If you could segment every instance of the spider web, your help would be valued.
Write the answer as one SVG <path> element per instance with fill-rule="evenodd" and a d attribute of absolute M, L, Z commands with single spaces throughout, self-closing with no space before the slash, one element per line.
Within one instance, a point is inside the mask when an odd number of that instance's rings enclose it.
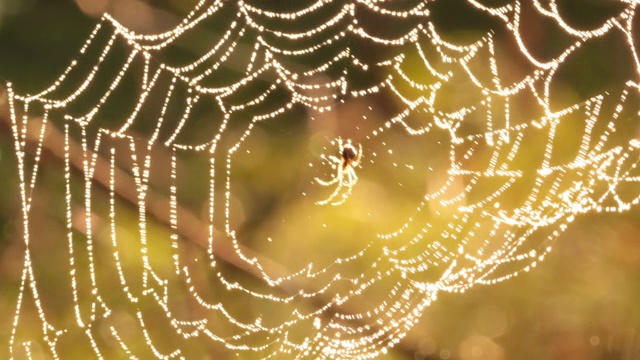
<path fill-rule="evenodd" d="M 639 202 L 637 163 L 638 70 L 636 2 L 613 2 L 590 24 L 576 22 L 570 2 L 558 1 L 433 1 L 315 0 L 288 5 L 202 0 L 175 28 L 151 36 L 136 33 L 105 14 L 76 57 L 52 85 L 37 94 L 21 95 L 6 85 L 20 184 L 24 263 L 9 347 L 11 356 L 31 356 L 35 348 L 55 358 L 64 358 L 59 345 L 71 337 L 100 357 L 189 358 L 205 352 L 226 351 L 244 358 L 377 358 L 401 341 L 441 292 L 463 292 L 474 286 L 501 282 L 537 266 L 552 249 L 555 241 L 581 213 L 627 211 Z M 56 141 L 63 147 L 64 177 L 58 188 L 64 194 L 55 207 L 67 229 L 67 238 L 54 241 L 67 249 L 61 273 L 66 274 L 68 287 L 46 288 L 46 257 L 31 250 L 45 235 L 29 217 L 43 195 L 40 176 L 43 150 Z M 569 94 L 563 86 L 598 76 L 588 69 L 576 74 L 574 69 L 594 51 L 624 63 L 582 94 Z M 339 139 L 363 146 L 359 166 L 352 167 L 358 182 L 339 179 Z M 315 179 L 334 179 L 348 191 L 336 206 L 322 202 L 335 190 Z M 243 204 L 259 200 L 266 202 L 260 214 L 245 214 Z M 21 330 L 25 322 L 40 322 L 39 334 Z M 268 204 L 270 192 L 286 193 L 277 206 Z M 56 311 L 46 304 L 55 297 L 69 300 Z M 285 154 L 283 164 L 269 164 L 268 158 L 279 152 Z M 462 20 L 446 22 L 452 8 Z M 229 261 L 253 276 L 243 278 Z M 38 319 L 27 316 L 27 308 L 34 308 Z"/>

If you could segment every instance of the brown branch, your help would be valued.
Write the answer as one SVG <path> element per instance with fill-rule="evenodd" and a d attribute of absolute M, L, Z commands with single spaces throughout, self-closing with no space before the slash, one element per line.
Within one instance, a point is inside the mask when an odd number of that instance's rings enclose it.
<path fill-rule="evenodd" d="M 208 249 L 208 224 L 183 206 L 177 205 L 177 215 L 180 220 L 176 230 L 181 239 L 192 243 L 204 249 Z M 214 228 L 215 244 L 213 250 L 215 257 L 259 279 L 264 280 L 263 274 L 254 266 L 247 263 L 240 258 L 230 240 L 220 231 Z M 148 188 L 146 196 L 146 213 L 169 228 L 170 225 L 170 199 L 163 195 Z M 114 189 L 116 196 L 129 202 L 133 208 L 138 206 L 138 192 L 134 177 L 121 169 L 117 168 L 115 176 L 119 179 Z M 58 129 L 52 126 L 48 126 L 43 143 L 43 152 L 50 154 L 61 162 L 65 160 L 65 135 Z M 266 274 L 272 278 L 283 277 L 290 273 L 284 266 L 239 244 L 239 248 L 246 257 L 257 259 Z M 0 131 L 8 134 L 12 132 L 6 101 L 6 93 L 0 92 Z M 279 285 L 278 289 L 288 294 L 295 294 L 303 290 L 307 293 L 316 292 L 307 285 L 299 282 L 290 281 Z M 405 338 L 402 343 L 395 345 L 394 350 L 403 352 L 412 357 L 418 347 L 419 339 L 413 339 Z M 109 189 L 110 183 L 110 176 L 108 171 L 94 171 L 93 182 L 105 189 Z M 83 155 L 79 152 L 71 151 L 69 155 L 70 165 L 83 172 Z M 34 131 L 27 131 L 27 142 L 36 143 L 40 140 L 36 137 L 40 126 L 34 118 L 30 125 L 39 128 Z M 329 302 L 319 294 L 314 297 L 306 299 L 315 307 L 319 309 Z M 324 315 L 328 319 L 337 311 L 343 314 L 356 313 L 356 309 L 347 310 L 343 304 Z M 96 169 L 109 169 L 109 161 L 98 154 L 96 158 Z M 379 327 L 376 323 L 370 324 L 360 320 L 351 320 L 356 325 L 362 326 L 366 324 L 372 329 Z M 81 144 L 70 138 L 70 148 L 75 149 L 81 148 Z"/>

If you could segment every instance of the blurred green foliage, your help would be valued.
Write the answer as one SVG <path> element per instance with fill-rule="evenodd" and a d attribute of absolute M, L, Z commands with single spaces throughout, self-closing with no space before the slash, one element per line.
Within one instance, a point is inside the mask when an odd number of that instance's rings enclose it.
<path fill-rule="evenodd" d="M 522 360 L 563 359 L 636 359 L 640 354 L 640 270 L 640 212 L 636 210 L 620 215 L 584 215 L 561 237 L 553 253 L 532 272 L 492 287 L 478 287 L 464 294 L 444 294 L 424 313 L 422 321 L 410 333 L 407 341 L 388 355 L 389 359 L 517 359 Z M 335 130 L 322 124 L 312 131 L 306 113 L 301 107 L 277 122 L 262 124 L 247 144 L 246 153 L 238 154 L 231 177 L 236 187 L 233 219 L 245 246 L 295 270 L 312 260 L 320 266 L 361 249 L 374 234 L 395 229 L 426 189 L 435 187 L 439 179 L 418 177 L 410 170 L 391 179 L 384 173 L 373 173 L 364 166 L 360 177 L 376 179 L 370 182 L 363 181 L 352 202 L 338 209 L 325 208 L 317 217 L 328 222 L 340 222 L 342 226 L 323 233 L 321 221 L 310 226 L 305 215 L 318 209 L 311 203 L 290 198 L 291 190 L 322 192 L 298 180 L 327 173 L 307 166 L 313 156 L 317 156 Z M 13 83 L 19 93 L 30 93 L 51 83 L 76 55 L 97 20 L 84 14 L 74 1 L 62 0 L 35 0 L 19 2 L 0 0 L 0 77 Z M 64 323 L 72 321 L 72 314 L 65 312 L 71 299 L 55 290 L 64 280 L 68 265 L 63 208 L 63 166 L 61 158 L 44 154 L 40 198 L 33 215 L 43 241 L 33 245 L 36 271 L 42 279 L 45 306 Z M 16 162 L 9 127 L 4 123 L 0 129 L 0 264 L 0 344 L 8 343 L 19 281 L 22 259 Z M 558 107 L 586 98 L 620 83 L 632 66 L 607 55 L 627 46 L 616 39 L 595 44 L 588 54 L 568 66 Z M 447 155 L 437 143 L 446 139 L 446 134 L 407 141 L 401 132 L 390 131 L 388 141 L 407 163 L 418 162 L 427 152 L 430 164 L 442 169 Z M 202 214 L 207 192 L 207 182 L 197 180 L 208 176 L 207 159 L 185 156 L 180 159 L 190 174 L 178 187 L 190 190 L 181 193 L 180 204 L 197 214 Z M 433 13 L 449 36 L 474 38 L 474 27 L 485 28 L 491 22 L 458 11 L 459 1 L 441 2 Z M 288 310 L 238 301 L 221 288 L 211 288 L 209 294 L 226 305 L 241 321 L 262 313 L 275 318 Z M 397 107 L 390 99 L 372 103 L 349 103 L 356 113 L 367 113 L 381 122 Z M 91 352 L 81 333 L 72 335 L 59 345 L 70 358 L 87 358 Z M 189 2 L 157 0 L 148 3 L 163 12 L 180 16 L 190 9 Z M 223 349 L 193 340 L 189 355 L 218 359 Z M 123 233 L 136 231 L 137 213 L 129 206 L 119 204 Z M 537 35 L 549 42 L 544 51 L 551 53 L 562 46 L 562 38 L 542 27 Z M 164 55 L 172 60 L 190 56 L 190 46 L 197 48 L 208 45 L 206 38 L 196 39 L 183 49 Z M 232 266 L 221 264 L 227 273 L 260 289 L 265 285 Z M 136 246 L 124 244 L 132 249 L 122 249 L 124 262 L 131 272 L 141 271 L 135 257 Z M 168 239 L 167 225 L 150 219 L 150 238 Z M 209 115 L 205 106 L 196 116 L 201 121 L 192 131 L 194 138 L 207 130 Z M 133 100 L 124 89 L 114 102 L 114 113 L 122 112 Z M 154 242 L 150 250 L 159 259 L 168 258 L 168 243 Z M 131 311 L 124 302 L 116 317 L 121 324 L 134 323 Z M 601 10 L 597 5 L 575 16 L 587 22 Z M 154 270 L 171 277 L 171 263 L 153 263 Z M 100 196 L 95 196 L 96 207 L 107 208 L 108 192 L 103 188 Z M 164 324 L 159 318 L 156 324 L 146 324 L 161 337 Z M 374 305 L 385 294 L 383 290 L 369 298 Z M 107 71 L 116 74 L 121 63 L 114 61 Z M 193 262 L 204 260 L 193 245 Z M 28 319 L 36 317 L 34 308 L 22 314 Z M 364 215 L 367 209 L 376 209 L 373 220 Z M 136 129 L 142 136 L 150 131 L 142 125 Z M 566 129 L 566 141 L 570 143 L 573 129 Z M 152 304 L 142 304 L 144 311 L 154 311 Z M 107 254 L 100 254 L 98 261 L 108 262 Z M 109 249 L 103 238 L 97 248 Z M 264 241 L 271 235 L 284 241 Z M 289 6 L 289 2 L 281 1 L 272 6 Z M 167 348 L 177 339 L 167 337 Z M 0 349 L 0 358 L 6 357 L 6 348 Z M 352 271 L 356 274 L 361 264 L 354 264 Z M 78 181 L 73 191 L 83 191 Z M 35 319 L 33 332 L 40 331 Z M 523 158 L 522 167 L 532 160 Z M 348 241 L 329 242 L 333 238 Z M 354 81 L 368 81 L 355 76 Z M 141 343 L 132 347 L 141 350 Z"/>

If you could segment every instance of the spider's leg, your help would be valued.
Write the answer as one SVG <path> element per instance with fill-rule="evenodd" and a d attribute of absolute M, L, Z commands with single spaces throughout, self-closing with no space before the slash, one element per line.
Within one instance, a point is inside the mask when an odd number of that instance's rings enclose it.
<path fill-rule="evenodd" d="M 330 203 L 335 206 L 340 205 L 346 201 L 351 195 L 353 190 L 353 186 L 357 183 L 358 179 L 354 167 L 349 167 L 346 171 L 346 175 L 347 179 L 342 183 L 347 187 L 346 191 L 342 195 L 340 201 Z"/>
<path fill-rule="evenodd" d="M 339 174 L 338 176 L 334 176 L 329 180 L 325 181 L 320 179 L 316 177 L 315 179 L 320 185 L 324 186 L 328 186 L 336 183 L 341 180 Z M 342 161 L 338 158 L 334 156 L 331 156 L 327 159 L 333 162 L 338 166 L 339 172 L 340 174 L 342 163 Z"/>
<path fill-rule="evenodd" d="M 351 188 L 349 187 L 341 196 L 339 200 L 331 203 L 332 206 L 337 206 L 342 204 L 346 202 L 346 201 L 349 197 L 351 193 Z"/>
<path fill-rule="evenodd" d="M 336 175 L 335 177 L 328 181 L 321 180 L 321 179 L 316 177 L 315 180 L 317 183 L 323 186 L 329 186 L 336 183 L 340 180 Z"/>
<path fill-rule="evenodd" d="M 351 194 L 353 189 L 353 185 L 357 182 L 357 176 L 355 175 L 355 171 L 352 167 L 348 167 L 346 171 L 346 175 L 347 179 L 342 183 L 346 186 L 346 191 L 341 195 L 340 200 L 331 203 L 331 205 L 336 206 L 343 204 L 348 198 Z"/>
<path fill-rule="evenodd" d="M 329 156 L 328 160 L 332 161 L 338 165 L 342 166 L 343 160 L 337 157 L 332 155 L 333 156 Z"/>
<path fill-rule="evenodd" d="M 339 193 L 344 183 L 344 173 L 341 166 L 338 169 L 338 173 L 335 178 L 335 179 L 338 184 L 332 193 L 324 200 L 316 202 L 317 205 L 324 205 L 331 202 Z"/>
<path fill-rule="evenodd" d="M 348 178 L 350 186 L 354 186 L 357 182 L 358 181 L 358 177 L 353 167 L 350 167 L 348 170 Z"/>
<path fill-rule="evenodd" d="M 344 182 L 347 187 L 351 187 L 352 185 L 352 168 L 350 167 L 348 167 L 345 172 L 346 172 L 346 181 Z"/>
<path fill-rule="evenodd" d="M 332 207 L 333 206 L 337 206 L 342 204 L 346 202 L 346 201 L 350 196 L 352 192 L 352 188 L 351 186 L 347 186 L 347 190 L 341 195 L 339 200 L 337 201 L 331 202 Z"/>
<path fill-rule="evenodd" d="M 333 206 L 337 206 L 341 205 L 346 202 L 348 196 L 345 196 L 343 193 L 343 195 L 339 201 L 333 202 L 330 204 Z"/>

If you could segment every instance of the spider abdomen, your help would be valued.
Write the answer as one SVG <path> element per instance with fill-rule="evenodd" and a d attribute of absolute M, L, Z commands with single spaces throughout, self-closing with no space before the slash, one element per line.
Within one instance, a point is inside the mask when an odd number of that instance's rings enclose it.
<path fill-rule="evenodd" d="M 344 147 L 341 155 L 344 162 L 343 166 L 346 166 L 357 160 L 358 154 L 357 150 L 353 147 L 354 146 L 349 145 L 344 146 Z"/>

